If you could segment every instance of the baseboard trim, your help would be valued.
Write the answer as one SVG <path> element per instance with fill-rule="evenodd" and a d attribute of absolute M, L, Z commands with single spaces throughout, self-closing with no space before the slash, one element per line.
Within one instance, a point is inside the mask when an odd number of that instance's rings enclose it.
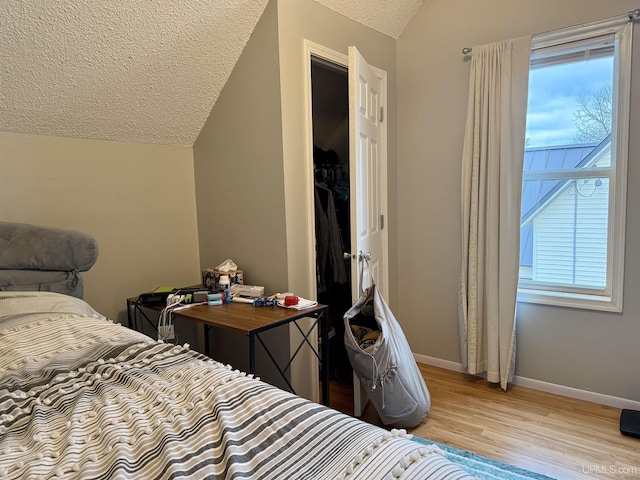
<path fill-rule="evenodd" d="M 518 376 L 514 376 L 513 385 L 516 385 L 558 395 L 622 409 L 640 410 L 640 401 L 636 401 L 608 395 L 542 381 Z M 416 362 L 445 369 L 462 373 L 465 371 L 461 363 L 441 359 L 420 354 L 413 353 Z"/>

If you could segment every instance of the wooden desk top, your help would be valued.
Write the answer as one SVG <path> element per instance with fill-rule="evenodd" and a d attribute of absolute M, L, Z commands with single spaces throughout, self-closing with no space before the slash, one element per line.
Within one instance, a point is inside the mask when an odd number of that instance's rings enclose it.
<path fill-rule="evenodd" d="M 306 317 L 325 309 L 326 305 L 319 304 L 313 307 L 301 310 L 290 309 L 274 306 L 255 307 L 251 304 L 233 303 L 211 306 L 204 304 L 193 305 L 174 312 L 174 317 L 183 317 L 198 321 L 207 325 L 238 331 L 247 335 L 258 333 L 269 328 L 288 323 L 295 319 Z"/>

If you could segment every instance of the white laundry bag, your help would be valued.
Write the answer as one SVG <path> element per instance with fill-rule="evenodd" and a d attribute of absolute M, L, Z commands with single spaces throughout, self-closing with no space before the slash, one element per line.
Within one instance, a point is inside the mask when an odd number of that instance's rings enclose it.
<path fill-rule="evenodd" d="M 424 420 L 430 408 L 430 394 L 414 358 L 402 329 L 376 286 L 373 280 L 372 285 L 363 291 L 354 305 L 344 314 L 345 334 L 345 345 L 353 370 L 366 390 L 383 423 L 394 428 L 410 428 L 418 425 Z M 369 327 L 361 325 L 368 321 L 372 322 Z M 364 274 L 360 271 L 360 286 Z M 355 323 L 360 325 L 356 328 L 350 328 Z M 374 331 L 377 325 L 378 332 Z"/>

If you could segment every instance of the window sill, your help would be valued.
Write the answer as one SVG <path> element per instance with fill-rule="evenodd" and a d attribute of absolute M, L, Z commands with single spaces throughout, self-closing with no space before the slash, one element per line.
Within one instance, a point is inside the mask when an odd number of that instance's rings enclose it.
<path fill-rule="evenodd" d="M 594 310 L 619 313 L 622 312 L 622 299 L 614 299 L 610 296 L 602 295 L 593 295 L 563 292 L 518 288 L 517 302 L 548 305 L 553 306 Z"/>

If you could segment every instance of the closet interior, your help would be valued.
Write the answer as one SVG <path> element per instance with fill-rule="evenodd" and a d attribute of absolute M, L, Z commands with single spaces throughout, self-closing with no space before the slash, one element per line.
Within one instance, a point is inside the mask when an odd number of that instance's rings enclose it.
<path fill-rule="evenodd" d="M 347 68 L 313 56 L 311 63 L 313 132 L 314 152 L 313 159 L 315 187 L 314 194 L 316 245 L 317 300 L 330 307 L 331 362 L 330 367 L 332 379 L 344 383 L 352 383 L 352 371 L 343 341 L 344 335 L 343 315 L 352 305 L 351 282 L 351 261 L 344 258 L 344 254 L 351 251 L 350 223 L 349 160 L 349 127 L 348 72 Z"/>

